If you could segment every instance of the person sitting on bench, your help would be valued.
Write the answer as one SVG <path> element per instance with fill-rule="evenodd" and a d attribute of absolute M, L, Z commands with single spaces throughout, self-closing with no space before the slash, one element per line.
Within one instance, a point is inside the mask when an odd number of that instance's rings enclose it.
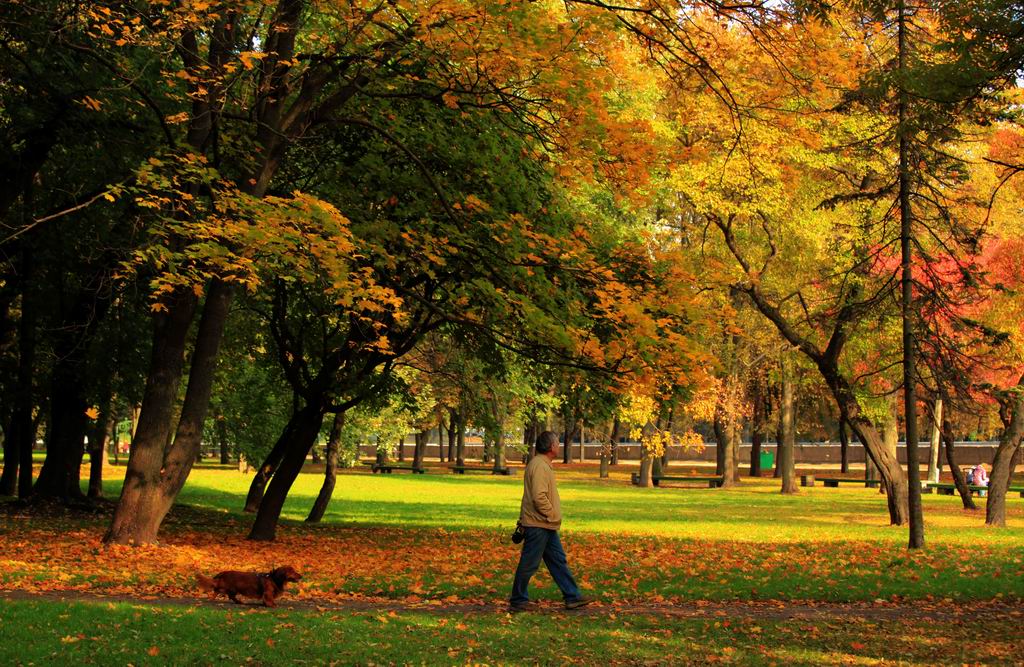
<path fill-rule="evenodd" d="M 976 486 L 980 486 L 987 487 L 989 483 L 989 477 L 985 469 L 983 464 L 979 463 L 972 470 L 970 476 L 972 480 L 970 483 Z M 979 496 L 985 496 L 987 492 L 983 490 L 979 492 Z"/>

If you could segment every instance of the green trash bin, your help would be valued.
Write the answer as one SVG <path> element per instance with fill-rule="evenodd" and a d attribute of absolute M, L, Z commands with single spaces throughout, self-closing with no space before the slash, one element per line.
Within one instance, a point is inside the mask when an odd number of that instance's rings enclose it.
<path fill-rule="evenodd" d="M 760 453 L 760 468 L 763 470 L 768 470 L 773 468 L 774 464 L 774 452 L 767 450 L 762 450 Z"/>

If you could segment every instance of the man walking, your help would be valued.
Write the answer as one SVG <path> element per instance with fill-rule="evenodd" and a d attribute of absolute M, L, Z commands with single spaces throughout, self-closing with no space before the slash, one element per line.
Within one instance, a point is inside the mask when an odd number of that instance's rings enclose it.
<path fill-rule="evenodd" d="M 561 524 L 562 516 L 552 463 L 558 455 L 558 436 L 550 431 L 545 431 L 537 438 L 536 453 L 527 466 L 524 475 L 524 491 L 521 504 L 520 522 L 525 534 L 520 559 L 515 575 L 509 606 L 512 613 L 529 610 L 528 584 L 543 560 L 555 582 L 562 591 L 566 609 L 575 609 L 590 603 L 590 599 L 583 598 L 568 567 L 565 553 L 561 544 L 558 531 Z"/>

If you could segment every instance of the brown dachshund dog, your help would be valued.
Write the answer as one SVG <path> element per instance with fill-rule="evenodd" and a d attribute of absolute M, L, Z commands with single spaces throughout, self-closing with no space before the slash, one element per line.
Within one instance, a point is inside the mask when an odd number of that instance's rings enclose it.
<path fill-rule="evenodd" d="M 212 579 L 200 574 L 195 575 L 201 588 L 215 594 L 224 593 L 235 603 L 241 604 L 238 595 L 255 598 L 261 598 L 265 606 L 272 607 L 276 606 L 275 600 L 283 593 L 285 585 L 288 581 L 295 582 L 301 580 L 301 575 L 289 566 L 283 566 L 266 573 L 258 573 L 235 571 L 224 571 L 217 574 Z"/>

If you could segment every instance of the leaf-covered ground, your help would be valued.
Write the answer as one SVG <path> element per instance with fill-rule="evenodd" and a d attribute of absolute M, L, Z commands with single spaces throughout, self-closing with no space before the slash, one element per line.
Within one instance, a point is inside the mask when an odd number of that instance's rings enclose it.
<path fill-rule="evenodd" d="M 251 640 L 230 640 L 229 663 L 251 658 L 273 665 L 273 656 L 304 636 L 353 636 L 336 654 L 340 663 L 389 663 L 534 662 L 520 643 L 545 627 L 542 621 L 507 617 L 501 612 L 518 554 L 506 537 L 515 517 L 522 480 L 483 477 L 342 475 L 326 522 L 312 527 L 300 521 L 318 489 L 318 475 L 302 474 L 288 505 L 276 543 L 255 543 L 244 539 L 252 518 L 238 511 L 249 479 L 231 470 L 204 469 L 196 471 L 164 529 L 161 544 L 141 547 L 103 547 L 99 540 L 109 520 L 110 505 L 86 514 L 55 507 L 0 503 L 0 589 L 84 596 L 65 613 L 52 598 L 5 600 L 0 606 L 3 624 L 31 622 L 53 635 L 48 654 L 15 653 L 18 662 L 47 662 L 54 658 L 101 662 L 110 656 L 91 643 L 149 616 L 168 626 L 169 641 L 205 644 L 205 639 L 174 638 L 171 627 L 193 619 L 212 628 L 235 618 Z M 1018 611 L 1024 598 L 1023 500 L 1011 498 L 1008 530 L 985 529 L 982 511 L 963 512 L 955 498 L 925 497 L 929 548 L 912 554 L 905 549 L 905 529 L 886 526 L 884 498 L 867 489 L 809 489 L 795 498 L 779 496 L 774 480 L 751 481 L 738 490 L 630 488 L 620 477 L 599 482 L 588 471 L 561 471 L 565 523 L 563 536 L 572 566 L 585 592 L 601 602 L 597 612 L 566 616 L 567 638 L 555 628 L 541 633 L 551 650 L 540 662 L 580 661 L 606 655 L 608 662 L 671 663 L 717 660 L 747 663 L 869 663 L 882 658 L 921 663 L 1022 662 Z M 193 576 L 228 569 L 264 570 L 288 563 L 305 575 L 285 599 L 294 606 L 267 612 L 225 605 L 166 608 L 88 601 L 91 594 L 154 599 L 203 599 Z M 559 594 L 543 571 L 534 579 L 534 597 L 548 603 L 538 618 L 555 616 Z M 783 618 L 769 610 L 795 604 L 832 606 L 815 618 Z M 720 605 L 700 618 L 658 613 L 677 605 Z M 964 640 L 980 641 L 992 653 L 972 659 L 960 646 Z M 176 650 L 156 638 L 157 661 L 175 662 Z M 112 663 L 139 662 L 135 641 Z M 474 605 L 487 605 L 464 622 L 454 620 Z M 937 616 L 899 614 L 911 607 L 934 611 Z M 250 638 L 269 634 L 277 638 L 271 647 Z M 84 620 L 90 613 L 104 617 L 102 624 Z M 278 620 L 295 628 L 281 635 Z M 957 613 L 962 604 L 978 612 Z M 310 662 L 330 662 L 328 653 Z M 872 611 L 887 608 L 897 617 Z M 188 661 L 206 661 L 194 652 Z"/>
<path fill-rule="evenodd" d="M 9 517 L 3 520 L 0 584 L 5 588 L 36 590 L 88 590 L 111 594 L 198 595 L 193 578 L 198 571 L 208 574 L 224 569 L 264 570 L 288 563 L 305 575 L 293 595 L 301 598 L 336 599 L 355 596 L 491 602 L 505 598 L 518 553 L 501 531 L 470 529 L 326 526 L 311 530 L 303 526 L 283 526 L 276 543 L 250 543 L 235 519 L 198 529 L 177 525 L 166 531 L 162 545 L 102 548 L 99 541 L 101 524 L 76 522 L 75 527 L 58 520 L 20 522 Z M 696 600 L 827 600 L 1024 598 L 1024 556 L 1019 548 L 1004 546 L 936 545 L 913 555 L 897 545 L 859 542 L 797 543 L 770 544 L 669 538 L 656 535 L 566 534 L 564 541 L 581 586 L 587 593 L 610 602 L 666 602 Z M 538 576 L 534 585 L 540 599 L 559 595 L 547 576 Z"/>
<path fill-rule="evenodd" d="M 884 498 L 867 489 L 812 489 L 795 497 L 781 497 L 772 480 L 758 480 L 735 492 L 706 489 L 634 489 L 618 480 L 599 482 L 579 473 L 563 475 L 564 543 L 583 590 L 605 602 L 665 602 L 699 600 L 979 600 L 1024 598 L 1024 559 L 1021 502 L 1010 499 L 1010 529 L 1000 531 L 984 528 L 982 512 L 965 512 L 948 498 L 926 497 L 929 546 L 920 553 L 904 549 L 905 529 L 885 526 Z M 251 517 L 238 511 L 248 478 L 230 470 L 199 470 L 181 497 L 188 506 L 177 507 L 163 530 L 161 545 L 102 548 L 100 541 L 110 510 L 88 515 L 0 505 L 0 582 L 6 588 L 33 590 L 66 589 L 151 595 L 198 596 L 193 575 L 228 569 L 265 569 L 288 563 L 306 576 L 293 595 L 317 600 L 369 596 L 405 599 L 494 601 L 506 598 L 518 551 L 506 538 L 514 520 L 521 481 L 434 475 L 424 477 L 341 475 L 330 513 L 320 526 L 286 518 L 274 543 L 255 543 L 245 539 Z M 302 475 L 285 514 L 299 519 L 316 491 L 317 475 Z M 559 595 L 545 575 L 534 582 L 540 599 Z"/>

